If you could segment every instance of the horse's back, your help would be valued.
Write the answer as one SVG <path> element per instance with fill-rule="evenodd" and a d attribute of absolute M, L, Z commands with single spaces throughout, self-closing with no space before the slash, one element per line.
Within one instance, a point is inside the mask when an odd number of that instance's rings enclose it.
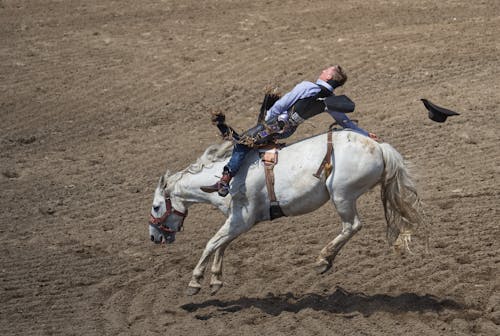
<path fill-rule="evenodd" d="M 342 191 L 348 190 L 355 199 L 379 182 L 384 170 L 384 161 L 382 151 L 379 144 L 375 141 L 354 131 L 343 130 L 333 132 L 332 140 L 333 146 L 333 152 L 331 160 L 333 169 L 329 177 L 325 179 L 314 176 L 321 164 L 327 151 L 327 134 L 322 134 L 297 143 L 288 147 L 281 151 L 279 164 L 275 167 L 276 181 L 285 185 L 284 191 L 289 194 L 296 195 L 297 198 L 311 197 L 319 201 L 326 202 L 327 198 L 337 190 Z"/>
<path fill-rule="evenodd" d="M 341 191 L 349 195 L 355 199 L 378 183 L 382 176 L 384 169 L 384 161 L 382 151 L 379 144 L 375 141 L 365 136 L 355 132 L 348 130 L 334 133 L 333 138 L 334 150 L 332 162 L 333 166 L 333 173 L 327 181 L 328 188 L 332 194 Z"/>
<path fill-rule="evenodd" d="M 350 169 L 355 168 L 362 172 L 366 171 L 370 174 L 373 170 L 377 170 L 383 169 L 383 156 L 379 144 L 375 141 L 363 135 L 353 131 L 347 130 L 333 131 L 332 140 L 333 145 L 332 162 L 334 169 L 338 168 L 348 174 Z M 281 165 L 277 165 L 275 169 L 282 168 L 292 174 L 293 177 L 307 175 L 311 175 L 316 172 L 324 158 L 327 151 L 327 134 L 325 133 L 301 141 L 284 148 L 279 154 L 279 161 Z"/>
<path fill-rule="evenodd" d="M 356 198 L 378 182 L 384 169 L 383 157 L 378 144 L 374 141 L 355 132 L 345 130 L 333 133 L 333 155 L 332 159 L 333 169 L 332 173 L 327 179 L 314 176 L 321 164 L 327 151 L 327 134 L 321 134 L 298 142 L 288 146 L 279 151 L 278 162 L 274 167 L 274 189 L 278 200 L 286 215 L 298 215 L 310 212 L 318 208 L 329 200 L 334 190 L 350 190 Z M 253 201 L 256 207 L 262 208 L 264 212 L 268 212 L 269 202 L 269 197 L 266 186 L 264 165 L 258 158 L 256 152 L 249 154 L 242 168 L 233 180 L 234 200 L 242 198 L 245 203 L 249 200 Z"/>

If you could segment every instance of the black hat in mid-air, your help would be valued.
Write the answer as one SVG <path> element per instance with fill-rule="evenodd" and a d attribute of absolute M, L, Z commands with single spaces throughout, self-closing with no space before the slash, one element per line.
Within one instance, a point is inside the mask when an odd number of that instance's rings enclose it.
<path fill-rule="evenodd" d="M 450 110 L 445 108 L 440 107 L 432 103 L 426 99 L 421 99 L 421 100 L 426 108 L 429 112 L 428 115 L 429 119 L 441 123 L 446 121 L 447 117 L 457 115 L 459 115 L 459 113 Z"/>

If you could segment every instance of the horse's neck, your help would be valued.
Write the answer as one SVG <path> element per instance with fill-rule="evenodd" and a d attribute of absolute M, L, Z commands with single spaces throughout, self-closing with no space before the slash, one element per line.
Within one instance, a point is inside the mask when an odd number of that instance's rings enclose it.
<path fill-rule="evenodd" d="M 173 188 L 177 197 L 181 199 L 187 206 L 194 203 L 208 203 L 214 205 L 226 213 L 231 201 L 231 196 L 221 197 L 216 193 L 207 193 L 202 191 L 199 187 L 213 184 L 219 179 L 222 174 L 223 168 L 227 161 L 216 162 L 204 167 L 199 172 L 189 172 L 188 170 L 177 173 L 179 176 L 173 176 L 172 181 L 175 185 Z M 295 162 L 298 160 L 303 160 L 305 155 L 307 160 L 314 162 L 320 162 L 324 154 L 319 154 L 320 151 L 314 150 L 314 148 L 326 147 L 326 133 L 308 138 L 299 142 L 286 147 L 283 152 L 284 158 L 290 162 Z"/>
<path fill-rule="evenodd" d="M 224 163 L 220 162 L 215 164 L 210 168 L 204 168 L 199 172 L 194 174 L 185 172 L 183 172 L 181 178 L 176 182 L 175 189 L 175 194 L 185 202 L 187 206 L 194 203 L 205 203 L 212 204 L 226 213 L 230 203 L 230 196 L 223 198 L 216 193 L 206 193 L 199 188 L 204 185 L 210 185 L 215 183 L 221 174 Z"/>

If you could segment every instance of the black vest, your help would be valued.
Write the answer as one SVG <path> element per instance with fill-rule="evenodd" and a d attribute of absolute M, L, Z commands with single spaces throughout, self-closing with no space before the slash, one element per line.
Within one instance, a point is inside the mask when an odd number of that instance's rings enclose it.
<path fill-rule="evenodd" d="M 332 95 L 332 92 L 326 88 L 320 85 L 318 85 L 321 90 L 317 94 L 307 98 L 299 99 L 293 106 L 292 111 L 296 112 L 301 118 L 305 120 L 310 118 L 318 114 L 323 112 L 325 109 L 325 105 L 324 100 L 319 98 L 325 98 Z"/>

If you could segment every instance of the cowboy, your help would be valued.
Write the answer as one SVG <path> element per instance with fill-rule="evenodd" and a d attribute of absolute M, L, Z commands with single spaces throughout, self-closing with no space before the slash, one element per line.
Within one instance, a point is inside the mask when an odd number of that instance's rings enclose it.
<path fill-rule="evenodd" d="M 283 139 L 292 135 L 300 124 L 305 120 L 325 111 L 325 106 L 324 99 L 333 95 L 334 89 L 343 85 L 347 81 L 347 76 L 343 68 L 339 65 L 334 65 L 327 68 L 322 71 L 315 83 L 304 81 L 295 86 L 292 90 L 276 101 L 272 107 L 267 111 L 265 119 L 265 134 L 270 136 L 274 139 Z M 247 153 L 251 150 L 250 146 L 240 143 L 236 143 L 233 149 L 232 155 L 226 166 L 224 167 L 221 179 L 213 185 L 201 187 L 201 190 L 209 193 L 217 191 L 220 196 L 225 197 L 229 192 L 229 184 L 231 180 L 237 173 Z M 367 136 L 372 136 L 370 133 L 360 128 L 353 122 L 342 112 L 328 110 L 327 112 L 336 120 L 338 124 L 344 128 L 349 128 Z"/>

